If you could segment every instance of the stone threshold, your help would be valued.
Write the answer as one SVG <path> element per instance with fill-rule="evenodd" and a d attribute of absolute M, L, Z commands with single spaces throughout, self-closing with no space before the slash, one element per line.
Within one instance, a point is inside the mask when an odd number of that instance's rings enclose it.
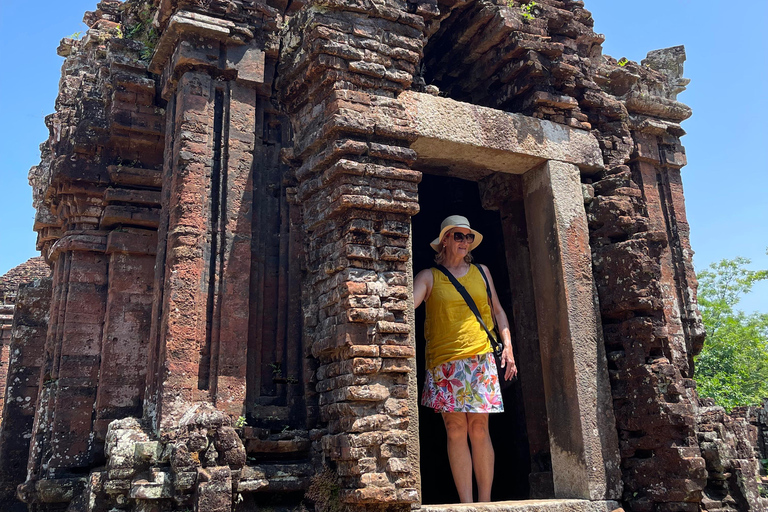
<path fill-rule="evenodd" d="M 574 499 L 547 499 L 545 500 L 528 500 L 485 503 L 452 504 L 444 505 L 424 505 L 419 509 L 424 512 L 611 512 L 622 507 L 618 501 L 594 501 Z"/>

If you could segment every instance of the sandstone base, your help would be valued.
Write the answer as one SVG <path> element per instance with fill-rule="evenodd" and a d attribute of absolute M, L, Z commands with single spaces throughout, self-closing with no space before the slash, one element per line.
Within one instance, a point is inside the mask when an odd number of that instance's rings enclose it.
<path fill-rule="evenodd" d="M 558 499 L 560 500 L 534 500 L 512 501 L 489 503 L 456 504 L 450 505 L 431 505 L 423 506 L 420 510 L 431 512 L 611 512 L 620 508 L 620 504 L 615 501 L 604 501 L 570 500 Z"/>

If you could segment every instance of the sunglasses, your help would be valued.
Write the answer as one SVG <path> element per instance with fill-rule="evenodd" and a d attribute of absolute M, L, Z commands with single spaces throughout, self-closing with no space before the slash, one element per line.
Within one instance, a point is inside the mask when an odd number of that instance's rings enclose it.
<path fill-rule="evenodd" d="M 473 243 L 475 239 L 475 235 L 474 233 L 470 233 L 466 234 L 459 232 L 453 232 L 453 237 L 454 241 L 459 242 L 463 242 L 465 239 L 469 244 Z"/>

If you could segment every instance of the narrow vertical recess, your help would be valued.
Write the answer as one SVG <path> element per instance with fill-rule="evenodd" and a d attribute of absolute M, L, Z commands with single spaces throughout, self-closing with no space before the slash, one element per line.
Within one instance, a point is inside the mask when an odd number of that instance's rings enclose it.
<path fill-rule="evenodd" d="M 690 352 L 691 337 L 689 321 L 689 313 L 691 306 L 688 296 L 682 291 L 688 289 L 689 285 L 684 266 L 684 256 L 679 236 L 677 220 L 671 196 L 671 187 L 668 174 L 669 170 L 662 166 L 663 172 L 657 172 L 657 186 L 661 207 L 664 217 L 672 260 L 677 297 L 680 311 L 681 324 L 689 352 L 687 355 L 689 366 L 686 377 L 693 378 L 693 356 Z M 660 156 L 664 154 L 660 144 L 658 151 Z"/>
<path fill-rule="evenodd" d="M 251 415 L 253 406 L 261 395 L 261 389 L 263 377 L 261 370 L 262 365 L 261 346 L 263 319 L 263 312 L 264 252 L 262 242 L 261 232 L 259 228 L 262 216 L 262 202 L 259 195 L 263 187 L 262 183 L 265 165 L 264 152 L 264 122 L 265 100 L 257 95 L 255 119 L 253 128 L 255 136 L 252 170 L 253 181 L 251 259 L 251 266 L 249 290 L 249 333 L 246 378 L 246 397 L 247 409 Z"/>
<path fill-rule="evenodd" d="M 222 220 L 221 210 L 222 178 L 222 162 L 224 107 L 224 91 L 217 87 L 214 98 L 213 155 L 211 171 L 210 214 L 209 224 L 210 228 L 210 240 L 207 299 L 206 310 L 206 331 L 204 347 L 202 347 L 198 377 L 198 389 L 209 390 L 212 373 L 213 345 L 218 336 L 218 321 L 214 321 L 217 315 L 218 278 L 220 257 L 221 224 Z"/>
<path fill-rule="evenodd" d="M 64 335 L 64 330 L 66 309 L 70 288 L 70 277 L 72 253 L 68 251 L 60 253 L 59 258 L 63 259 L 63 264 L 60 265 L 63 267 L 62 277 L 59 283 L 61 289 L 59 306 L 56 313 L 57 318 L 55 328 L 55 334 L 53 340 L 52 353 L 53 355 L 51 373 L 51 378 L 58 379 L 61 360 L 61 341 Z"/>
<path fill-rule="evenodd" d="M 217 252 L 211 254 L 211 261 L 217 260 L 216 287 L 212 323 L 211 346 L 211 356 L 209 385 L 212 396 L 216 397 L 218 380 L 220 355 L 222 300 L 222 295 L 224 291 L 225 258 L 227 253 L 231 248 L 231 239 L 228 243 L 226 230 L 228 218 L 227 200 L 228 188 L 228 162 L 229 154 L 228 147 L 230 116 L 230 91 L 227 83 L 226 89 L 217 89 L 215 99 L 216 104 L 214 130 L 216 143 L 217 159 L 219 163 L 218 242 Z"/>

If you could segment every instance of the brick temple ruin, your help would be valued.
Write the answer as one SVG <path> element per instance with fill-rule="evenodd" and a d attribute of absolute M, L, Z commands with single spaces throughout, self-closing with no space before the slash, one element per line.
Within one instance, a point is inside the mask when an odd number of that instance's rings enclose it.
<path fill-rule="evenodd" d="M 430 242 L 443 216 L 465 214 L 486 236 L 475 257 L 490 267 L 511 322 L 521 379 L 505 393 L 506 413 L 491 420 L 497 458 L 494 500 L 512 500 L 491 510 L 677 512 L 767 510 L 760 486 L 760 458 L 768 458 L 766 408 L 742 408 L 729 415 L 696 395 L 692 363 L 705 338 L 698 310 L 680 172 L 686 162 L 681 124 L 692 112 L 675 98 L 685 88 L 683 47 L 652 51 L 641 64 L 604 57 L 591 15 L 580 0 L 540 0 L 534 3 L 477 0 L 106 0 L 84 16 L 89 29 L 81 40 L 62 40 L 63 74 L 40 164 L 31 170 L 39 248 L 52 274 L 22 285 L 4 308 L 3 371 L 8 376 L 0 439 L 0 510 L 38 512 L 315 510 L 452 511 L 453 493 L 440 418 L 416 407 L 422 370 L 421 312 L 414 313 L 411 294 L 412 273 L 431 264 Z"/>

